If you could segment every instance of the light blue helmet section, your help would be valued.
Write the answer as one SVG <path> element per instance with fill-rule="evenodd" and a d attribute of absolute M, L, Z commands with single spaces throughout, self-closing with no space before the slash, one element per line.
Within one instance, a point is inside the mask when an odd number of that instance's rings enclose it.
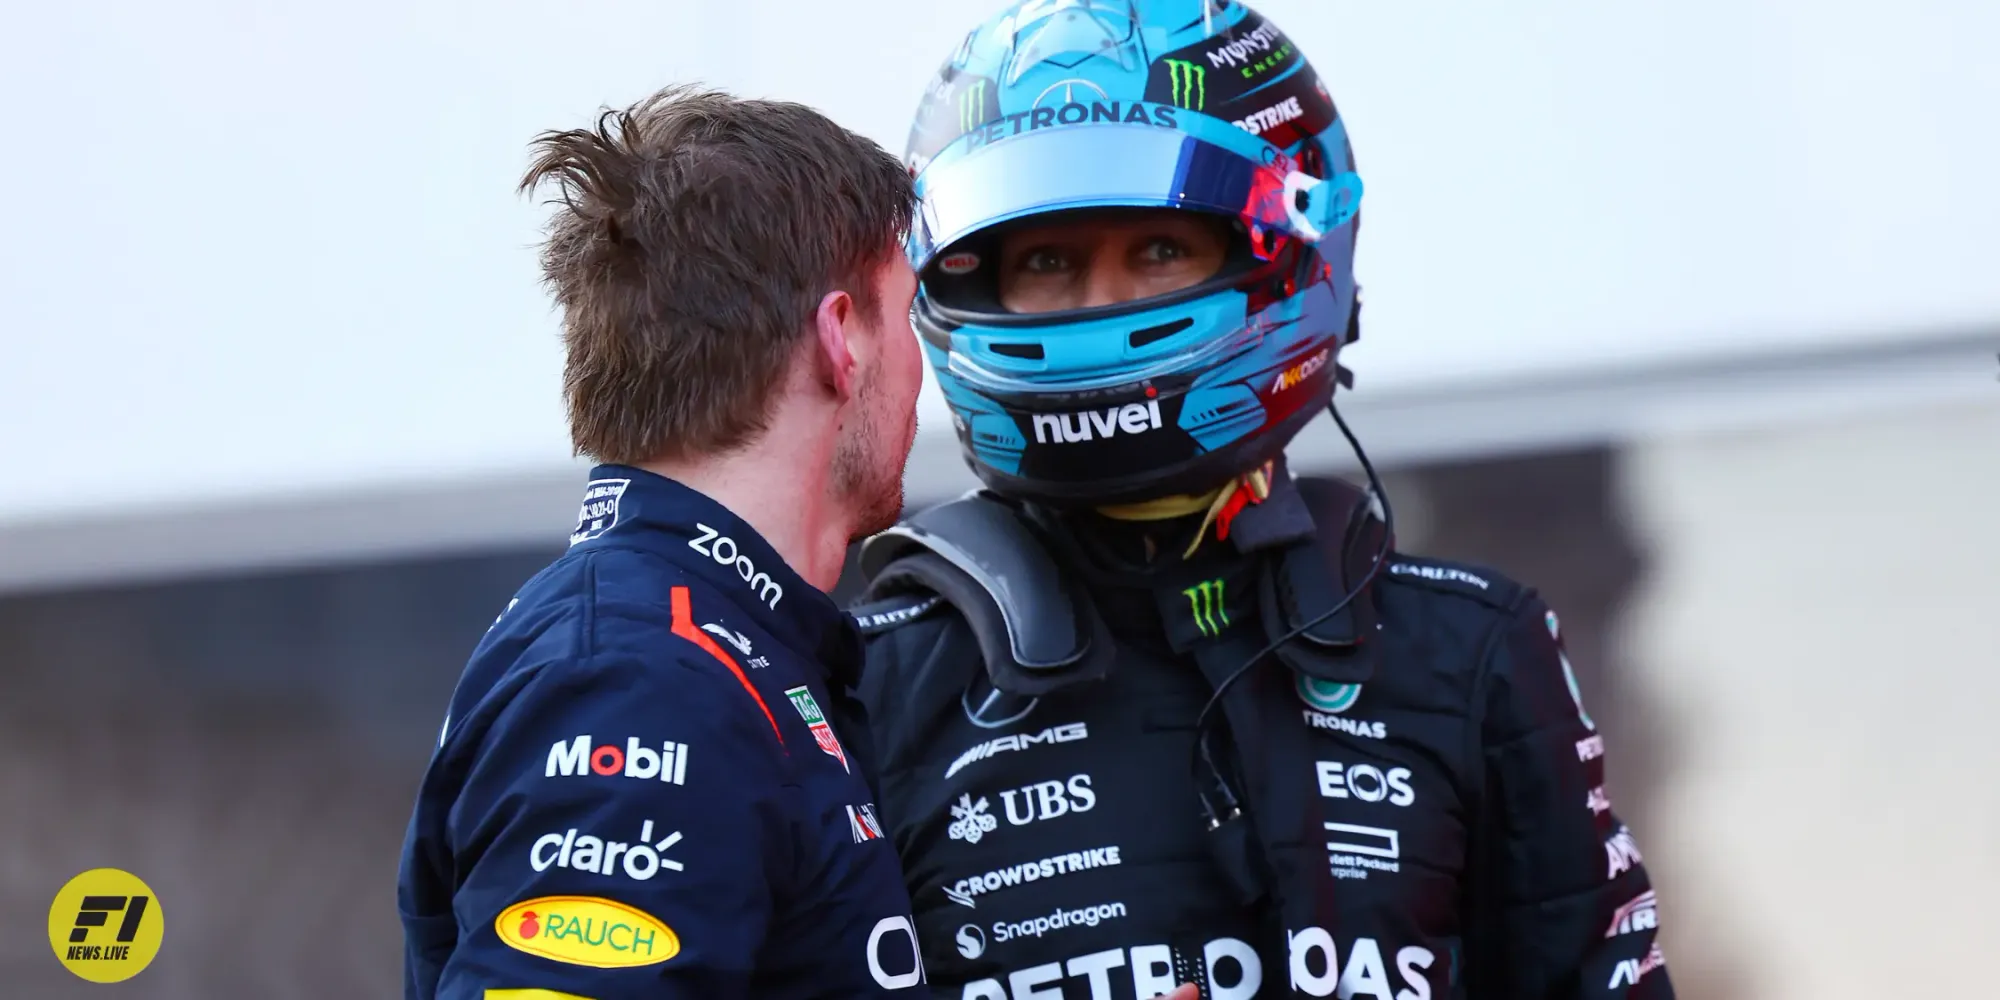
<path fill-rule="evenodd" d="M 1273 456 L 1330 398 L 1338 367 L 1333 358 L 1354 326 L 1353 248 L 1362 188 L 1336 108 L 1310 65 L 1281 31 L 1241 4 L 1203 0 L 1029 0 L 1003 12 L 970 33 L 931 85 L 913 129 L 907 154 L 921 201 L 907 249 L 923 280 L 914 314 L 974 471 L 1001 493 L 1058 504 L 1105 504 L 1207 489 Z M 1222 273 L 1197 287 L 1140 302 L 1051 314 L 1013 314 L 997 305 L 992 239 L 1011 222 L 1084 209 L 1165 209 L 1203 212 L 1232 220 L 1238 240 Z"/>

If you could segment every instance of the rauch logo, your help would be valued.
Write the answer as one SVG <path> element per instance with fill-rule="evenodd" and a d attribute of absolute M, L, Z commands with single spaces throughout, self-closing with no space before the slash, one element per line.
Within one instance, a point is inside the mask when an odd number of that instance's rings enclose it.
<path fill-rule="evenodd" d="M 625 968 L 657 964 L 673 958 L 682 948 L 676 933 L 662 921 L 631 906 L 598 897 L 554 896 L 521 901 L 503 910 L 495 922 L 496 933 L 508 947 L 557 962 L 599 968 Z"/>

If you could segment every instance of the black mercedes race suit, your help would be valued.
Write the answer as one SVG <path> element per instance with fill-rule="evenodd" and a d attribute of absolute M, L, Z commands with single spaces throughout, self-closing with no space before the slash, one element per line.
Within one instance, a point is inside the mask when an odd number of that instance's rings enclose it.
<path fill-rule="evenodd" d="M 882 771 L 882 817 L 904 862 L 930 981 L 938 996 L 1008 1000 L 1148 998 L 1191 980 L 1215 1000 L 1294 995 L 1388 1000 L 1672 997 L 1655 934 L 1654 896 L 1632 836 L 1609 808 L 1601 741 L 1575 690 L 1553 614 L 1531 591 L 1486 570 L 1395 553 L 1362 598 L 1266 658 L 1226 690 L 1208 741 L 1241 814 L 1212 830 L 1196 789 L 1230 803 L 1191 758 L 1198 714 L 1219 683 L 1264 645 L 1339 601 L 1386 542 L 1361 493 L 1340 482 L 1280 478 L 1271 498 L 1237 516 L 1230 537 L 1151 571 L 1113 570 L 1106 539 L 1120 530 L 1094 514 L 1059 516 L 978 495 L 919 515 L 886 548 L 863 556 L 872 586 L 856 614 L 871 642 L 861 689 Z"/>

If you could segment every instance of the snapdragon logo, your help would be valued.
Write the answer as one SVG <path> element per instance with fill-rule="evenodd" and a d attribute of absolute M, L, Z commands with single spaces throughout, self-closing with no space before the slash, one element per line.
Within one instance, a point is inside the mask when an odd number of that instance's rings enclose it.
<path fill-rule="evenodd" d="M 978 743 L 961 753 L 946 769 L 944 776 L 948 780 L 971 763 L 1002 753 L 1023 750 L 1036 745 L 1062 743 L 1085 740 L 1088 736 L 1086 723 L 1078 722 L 1048 728 L 1038 733 L 1007 735 Z"/>
<path fill-rule="evenodd" d="M 1048 933 L 1075 927 L 1096 927 L 1105 920 L 1127 917 L 1127 909 L 1121 901 L 1069 910 L 1059 909 L 1049 915 L 1036 917 L 1026 921 L 1010 923 L 1002 921 L 992 924 L 993 942 L 1002 943 L 1024 937 L 1040 938 Z"/>
<path fill-rule="evenodd" d="M 768 573 L 758 571 L 753 561 L 746 555 L 740 553 L 738 544 L 731 538 L 704 524 L 697 523 L 695 527 L 702 534 L 688 543 L 690 548 L 725 567 L 732 567 L 758 597 L 774 610 L 783 597 L 783 587 L 772 579 Z"/>
<path fill-rule="evenodd" d="M 1102 410 L 1063 414 L 1034 414 L 1032 422 L 1036 441 L 1040 444 L 1081 442 L 1144 433 L 1161 428 L 1163 423 L 1157 399 L 1142 403 L 1134 403 Z"/>

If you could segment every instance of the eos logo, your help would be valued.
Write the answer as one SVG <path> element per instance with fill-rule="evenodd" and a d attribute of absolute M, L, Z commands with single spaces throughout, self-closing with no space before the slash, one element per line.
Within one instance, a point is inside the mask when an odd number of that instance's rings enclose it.
<path fill-rule="evenodd" d="M 750 558 L 739 553 L 737 542 L 704 524 L 697 523 L 695 527 L 703 534 L 689 542 L 689 548 L 711 558 L 720 565 L 734 568 L 738 574 L 773 611 L 784 595 L 782 586 L 772 580 L 767 573 L 759 572 Z"/>
<path fill-rule="evenodd" d="M 1320 795 L 1331 798 L 1355 798 L 1365 802 L 1380 802 L 1386 799 L 1394 806 L 1405 807 L 1414 802 L 1415 796 L 1409 783 L 1413 772 L 1406 768 L 1392 767 L 1386 771 L 1367 764 L 1347 765 L 1329 761 L 1320 761 L 1316 763 Z"/>
<path fill-rule="evenodd" d="M 1067 414 L 1037 414 L 1032 417 L 1036 443 L 1070 443 L 1112 438 L 1121 433 L 1131 435 L 1158 429 L 1163 425 L 1157 399 L 1142 403 L 1134 403 L 1102 410 Z"/>

